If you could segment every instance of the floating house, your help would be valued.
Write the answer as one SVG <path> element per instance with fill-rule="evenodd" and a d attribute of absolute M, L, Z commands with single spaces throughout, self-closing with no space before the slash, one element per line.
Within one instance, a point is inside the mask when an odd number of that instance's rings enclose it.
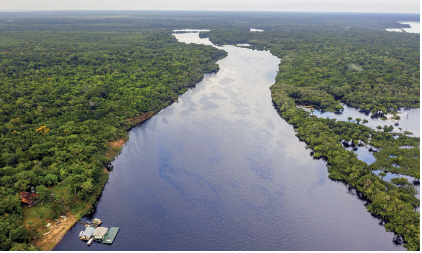
<path fill-rule="evenodd" d="M 92 241 L 97 241 L 101 242 L 105 244 L 112 244 L 120 228 L 118 227 L 112 227 L 109 229 L 105 227 L 99 227 L 102 223 L 101 219 L 95 218 L 92 223 L 92 225 L 89 221 L 85 222 L 77 221 L 77 222 L 85 225 L 86 229 L 85 230 L 80 232 L 79 237 L 81 240 L 85 240 L 88 241 L 87 245 L 91 245 Z"/>
<path fill-rule="evenodd" d="M 108 230 L 108 228 L 104 227 L 97 227 L 92 235 L 94 240 L 97 241 L 103 241 L 104 237 L 106 234 Z"/>
<path fill-rule="evenodd" d="M 116 237 L 119 230 L 119 227 L 111 227 L 107 232 L 102 243 L 105 244 L 112 244 L 115 238 Z"/>
<path fill-rule="evenodd" d="M 94 234 L 95 228 L 91 227 L 86 227 L 85 231 L 81 231 L 81 233 L 79 235 L 79 239 L 84 240 L 89 240 L 92 236 L 93 232 Z"/>

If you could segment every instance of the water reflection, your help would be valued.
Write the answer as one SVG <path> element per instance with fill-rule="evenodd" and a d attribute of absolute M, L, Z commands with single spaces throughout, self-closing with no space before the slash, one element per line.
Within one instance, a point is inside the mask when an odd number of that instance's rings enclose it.
<path fill-rule="evenodd" d="M 243 44 L 237 44 L 237 46 L 244 47 L 248 47 L 252 45 L 245 43 Z"/>
<path fill-rule="evenodd" d="M 407 24 L 411 26 L 410 28 L 402 28 L 405 32 L 412 33 L 420 33 L 420 22 L 398 22 L 401 24 Z"/>
<path fill-rule="evenodd" d="M 395 132 L 409 131 L 413 133 L 411 136 L 420 137 L 420 108 L 415 108 L 408 110 L 400 110 L 398 115 L 401 117 L 399 124 L 395 124 L 392 120 L 384 120 L 377 118 L 373 118 L 368 114 L 362 113 L 357 109 L 343 104 L 344 110 L 341 114 L 336 113 L 326 112 L 315 110 L 312 114 L 321 117 L 335 119 L 342 121 L 349 121 L 348 117 L 352 117 L 354 122 L 355 118 L 365 119 L 369 121 L 365 125 L 375 129 L 378 125 L 382 126 L 387 125 L 393 125 Z M 376 159 L 371 151 L 366 147 L 353 147 L 347 145 L 345 149 L 352 151 L 356 154 L 358 159 L 367 163 L 368 164 L 374 163 Z M 394 177 L 398 176 L 388 172 L 384 180 L 390 181 Z M 407 178 L 409 182 L 415 181 L 415 178 L 410 176 L 404 175 L 398 175 L 401 177 Z M 419 184 L 415 186 L 418 192 L 417 197 L 420 198 L 420 186 Z M 374 171 L 377 176 L 380 171 Z M 306 110 L 310 111 L 310 109 L 301 107 Z M 402 128 L 401 130 L 398 128 Z"/>
<path fill-rule="evenodd" d="M 403 32 L 403 29 L 401 28 L 388 28 L 384 30 L 387 30 L 385 31 L 396 32 Z"/>
<path fill-rule="evenodd" d="M 356 154 L 358 159 L 362 161 L 363 161 L 369 165 L 375 162 L 376 160 L 375 156 L 373 154 L 374 152 L 370 149 L 364 146 L 362 147 L 355 147 L 357 146 L 352 147 L 344 143 L 343 144 L 347 150 L 352 151 Z M 387 176 L 381 177 L 382 176 L 379 177 L 386 181 L 391 182 L 392 177 L 393 178 L 402 177 L 407 179 L 410 183 L 415 182 L 415 178 L 407 175 L 401 175 L 394 174 L 390 172 L 385 172 Z M 414 186 L 418 193 L 415 196 L 420 199 L 420 184 L 415 184 Z M 377 170 L 372 172 L 375 173 L 373 174 L 380 176 L 377 174 L 384 171 Z"/>
<path fill-rule="evenodd" d="M 397 32 L 404 32 L 402 31 L 409 33 L 420 33 L 420 22 L 414 22 L 402 21 L 404 22 L 399 22 L 397 23 L 403 24 L 407 24 L 411 26 L 410 28 L 389 28 L 385 29 L 386 31 Z"/>
<path fill-rule="evenodd" d="M 343 104 L 344 110 L 342 113 L 338 114 L 333 112 L 327 112 L 316 110 L 314 110 L 313 115 L 320 117 L 335 119 L 339 121 L 349 121 L 348 118 L 352 116 L 352 123 L 356 118 L 365 119 L 369 121 L 365 125 L 374 129 L 378 126 L 391 125 L 394 127 L 394 132 L 399 132 L 408 131 L 414 134 L 410 135 L 411 136 L 420 137 L 420 108 L 413 108 L 409 110 L 405 110 L 403 109 L 398 111 L 398 114 L 401 118 L 396 125 L 396 121 L 388 120 L 384 120 L 380 118 L 372 118 L 370 114 L 361 113 L 360 110 Z M 300 107 L 308 111 L 311 109 Z"/>
<path fill-rule="evenodd" d="M 379 220 L 369 215 L 362 201 L 355 195 L 348 194 L 349 190 L 341 183 L 329 180 L 326 164 L 323 160 L 315 160 L 310 156 L 305 144 L 297 139 L 293 128 L 278 115 L 272 104 L 269 87 L 273 84 L 280 60 L 269 53 L 231 46 L 222 46 L 228 53 L 227 57 L 219 61 L 220 71 L 214 75 L 208 75 L 193 89 L 180 96 L 178 102 L 163 110 L 142 125 L 131 130 L 129 140 L 122 152 L 113 163 L 114 169 L 99 201 L 94 216 L 102 219 L 105 227 L 117 225 L 121 229 L 113 245 L 94 244 L 90 247 L 77 239 L 81 226 L 75 225 L 66 235 L 55 250 L 405 250 L 392 242 L 393 233 L 385 232 L 385 228 L 378 225 Z M 211 44 L 208 40 L 199 38 L 198 33 L 176 34 L 178 41 Z"/>
<path fill-rule="evenodd" d="M 347 150 L 352 151 L 356 154 L 358 159 L 368 164 L 372 164 L 377 159 L 373 156 L 373 152 L 371 152 L 368 148 L 364 147 L 354 147 L 348 146 L 350 147 L 346 147 Z"/>

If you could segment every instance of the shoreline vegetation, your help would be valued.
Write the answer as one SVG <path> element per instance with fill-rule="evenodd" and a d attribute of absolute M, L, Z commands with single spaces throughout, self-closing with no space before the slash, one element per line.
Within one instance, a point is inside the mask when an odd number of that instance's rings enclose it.
<path fill-rule="evenodd" d="M 78 221 L 85 215 L 95 208 L 95 205 L 101 195 L 102 190 L 105 186 L 107 182 L 109 170 L 104 166 L 103 171 L 108 175 L 103 182 L 101 191 L 96 195 L 93 202 L 87 204 L 85 208 L 76 214 L 71 214 L 69 211 L 66 215 L 66 219 L 61 219 L 61 224 L 52 227 L 48 232 L 42 228 L 39 232 L 44 234 L 49 233 L 41 238 L 35 242 L 35 246 L 40 248 L 43 251 L 48 251 L 53 250 L 56 245 L 60 242 L 63 237 L 76 223 Z M 123 146 L 126 144 L 127 140 L 123 139 L 119 139 L 109 143 L 110 148 L 109 152 L 105 152 L 107 157 L 113 159 L 119 154 Z M 139 125 L 141 124 L 153 116 L 155 114 L 147 113 L 147 115 L 140 115 L 135 122 Z M 53 219 L 50 223 L 55 223 Z"/>
<path fill-rule="evenodd" d="M 35 246 L 40 248 L 43 251 L 49 251 L 54 249 L 56 245 L 60 242 L 64 235 L 84 216 L 94 209 L 96 203 L 101 195 L 101 193 L 106 184 L 108 179 L 108 175 L 110 171 L 104 166 L 103 171 L 107 176 L 101 184 L 102 188 L 94 198 L 94 201 L 87 204 L 85 208 L 79 212 L 75 214 L 71 214 L 71 211 L 65 214 L 66 219 L 61 218 L 61 224 L 57 225 L 57 221 L 51 220 L 52 226 L 48 231 L 43 227 L 37 231 L 44 235 L 35 242 Z M 125 144 L 127 140 L 120 139 L 109 143 L 111 149 L 106 154 L 107 157 L 113 159 L 118 155 L 121 149 Z"/>
<path fill-rule="evenodd" d="M 0 19 L 0 78 L 2 85 L 0 96 L 0 150 L 0 227 L 0 250 L 51 250 L 75 221 L 94 208 L 108 178 L 109 165 L 128 138 L 128 131 L 177 100 L 178 96 L 200 81 L 206 73 L 219 71 L 216 61 L 226 56 L 227 52 L 208 46 L 179 43 L 171 34 L 173 30 L 183 28 L 210 29 L 200 33 L 200 37 L 208 37 L 216 45 L 248 43 L 252 49 L 265 50 L 282 59 L 275 83 L 271 88 L 272 100 L 281 117 L 294 126 L 299 139 L 306 142 L 314 159 L 326 159 L 330 178 L 354 187 L 368 200 L 367 207 L 372 214 L 383 219 L 386 230 L 396 232 L 398 242 L 402 241 L 408 250 L 420 250 L 420 215 L 413 210 L 420 205 L 411 183 L 398 179 L 387 183 L 371 172 L 378 170 L 409 175 L 419 179 L 419 138 L 410 137 L 403 133 L 394 133 L 387 127 L 372 130 L 356 119 L 354 123 L 318 118 L 297 107 L 299 104 L 325 110 L 342 112 L 341 102 L 378 117 L 396 113 L 399 108 L 420 108 L 420 68 L 419 35 L 387 32 L 385 28 L 402 26 L 397 21 L 419 19 L 419 16 L 395 14 L 382 15 L 344 14 L 340 20 L 337 15 L 323 14 L 231 13 L 230 15 L 203 13 L 197 16 L 183 13 L 122 12 L 121 18 L 102 18 L 106 13 L 74 13 L 64 19 L 62 13 L 53 13 L 47 18 L 38 13 L 1 14 Z M 373 147 L 382 153 L 374 164 L 369 165 L 357 159 L 354 153 L 343 148 L 342 142 Z M 34 186 L 41 202 L 31 208 L 22 207 L 18 192 L 29 191 Z M 250 32 L 250 27 L 262 28 L 263 32 Z M 405 151 L 399 150 L 401 146 L 412 147 Z M 53 226 L 49 229 L 45 228 L 48 220 Z"/>
<path fill-rule="evenodd" d="M 54 227 L 47 232 L 46 230 L 39 230 L 40 233 L 50 233 L 35 242 L 35 246 L 40 248 L 43 251 L 48 251 L 53 250 L 55 246 L 59 243 L 63 237 L 76 223 L 78 221 L 96 207 L 95 205 L 101 195 L 102 190 L 94 198 L 94 202 L 87 204 L 83 210 L 76 214 L 72 214 L 68 212 L 65 220 L 62 219 L 60 226 Z M 109 151 L 104 155 L 108 158 L 113 159 L 118 156 L 121 151 L 122 147 L 127 143 L 127 139 L 119 139 L 109 143 Z M 128 121 L 135 127 L 139 126 L 150 118 L 156 114 L 152 112 L 147 112 L 149 113 L 144 113 L 134 118 L 126 119 Z M 102 184 L 102 189 L 103 189 L 107 183 L 109 170 L 104 166 L 103 170 L 107 175 L 106 179 Z M 53 223 L 55 221 L 50 221 Z"/>
<path fill-rule="evenodd" d="M 393 126 L 379 126 L 374 130 L 366 126 L 359 118 L 355 119 L 349 118 L 349 123 L 330 119 L 318 118 L 299 106 L 316 110 L 324 110 L 339 113 L 343 110 L 342 103 L 358 109 L 363 113 L 371 113 L 373 117 L 385 118 L 389 113 L 396 117 L 399 108 L 420 108 L 419 34 L 395 34 L 368 29 L 333 27 L 321 26 L 317 32 L 314 28 L 284 25 L 268 25 L 260 27 L 266 31 L 261 33 L 235 30 L 214 30 L 200 33 L 201 37 L 208 37 L 214 44 L 229 44 L 248 43 L 252 49 L 267 50 L 281 59 L 275 84 L 270 88 L 274 105 L 281 117 L 294 127 L 296 134 L 300 141 L 304 141 L 315 159 L 322 159 L 326 161 L 330 179 L 340 181 L 357 190 L 362 199 L 368 202 L 364 205 L 371 214 L 381 219 L 387 231 L 395 231 L 395 243 L 401 243 L 409 250 L 420 250 L 420 213 L 415 211 L 420 205 L 420 201 L 414 196 L 417 192 L 411 183 L 404 178 L 400 178 L 400 174 L 412 176 L 419 182 L 420 176 L 420 137 L 408 137 L 406 132 L 393 134 Z M 357 159 L 357 155 L 343 147 L 342 143 L 355 147 L 366 146 L 378 151 L 375 163 L 369 165 Z M 386 172 L 396 173 L 398 177 L 387 182 L 382 179 Z M 379 176 L 371 172 L 381 170 Z"/>
<path fill-rule="evenodd" d="M 61 220 L 59 225 L 53 225 L 47 230 L 44 226 L 37 229 L 37 232 L 44 235 L 39 239 L 35 240 L 34 246 L 43 251 L 48 251 L 53 250 L 55 246 L 59 243 L 68 230 L 72 228 L 76 223 L 80 219 L 94 210 L 96 203 L 101 195 L 102 191 L 106 184 L 108 179 L 108 174 L 112 168 L 108 167 L 103 167 L 103 172 L 107 175 L 101 183 L 100 181 L 101 188 L 88 204 L 87 203 L 83 210 L 75 214 L 71 214 L 71 212 L 66 212 L 66 219 L 59 219 Z M 105 157 L 112 161 L 120 153 L 122 148 L 129 139 L 126 135 L 125 138 L 114 140 L 116 141 L 109 142 L 109 148 L 107 152 L 105 152 Z M 151 112 L 146 112 L 135 117 L 124 119 L 127 121 L 126 128 L 127 133 L 134 127 L 138 127 L 157 113 Z M 190 88 L 194 88 L 200 80 L 188 86 Z M 172 99 L 167 106 L 169 106 L 177 100 Z M 30 224 L 34 227 L 40 224 L 32 223 Z M 216 73 L 218 69 L 213 72 L 207 72 L 202 74 L 211 73 Z M 51 220 L 52 225 L 58 221 Z M 218 59 L 214 61 L 220 60 Z"/>
<path fill-rule="evenodd" d="M 143 22 L 128 28 L 126 21 L 70 19 L 61 23 L 63 19 L 38 19 L 41 24 L 25 18 L 7 22 L 0 19 L 0 77 L 3 83 L 0 95 L 0 119 L 2 123 L 0 143 L 1 154 L 0 165 L 0 224 L 3 228 L 0 232 L 0 250 L 52 250 L 69 228 L 84 215 L 93 210 L 108 178 L 104 168 L 111 170 L 110 163 L 119 152 L 128 138 L 128 131 L 177 100 L 178 96 L 201 81 L 205 74 L 219 71 L 215 62 L 226 56 L 226 52 L 209 46 L 179 43 L 171 33 L 171 29 L 154 28 L 154 22 Z M 28 209 L 19 199 L 19 192 L 29 192 L 32 186 L 36 189 L 39 203 Z M 47 229 L 47 223 L 54 224 Z"/>

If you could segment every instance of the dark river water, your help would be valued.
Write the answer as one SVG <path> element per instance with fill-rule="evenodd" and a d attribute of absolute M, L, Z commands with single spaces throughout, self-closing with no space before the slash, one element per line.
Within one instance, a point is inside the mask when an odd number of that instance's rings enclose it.
<path fill-rule="evenodd" d="M 372 217 L 354 191 L 343 184 L 329 180 L 325 161 L 313 159 L 305 144 L 297 139 L 293 130 L 277 113 L 272 104 L 269 87 L 274 83 L 279 59 L 266 52 L 231 46 L 223 46 L 229 55 L 218 62 L 221 70 L 216 74 L 209 74 L 195 87 L 179 97 L 179 101 L 160 112 L 142 125 L 131 130 L 129 140 L 122 152 L 113 163 L 114 168 L 94 213 L 83 220 L 90 220 L 94 217 L 102 218 L 104 227 L 117 226 L 121 229 L 112 245 L 94 243 L 88 247 L 85 242 L 78 239 L 79 232 L 85 228 L 77 223 L 64 237 L 54 250 L 262 250 L 405 250 L 402 246 L 392 243 L 394 234 L 386 231 L 377 218 Z M 210 43 L 205 40 L 200 40 L 197 33 L 177 34 L 178 40 L 186 42 L 197 41 Z"/>

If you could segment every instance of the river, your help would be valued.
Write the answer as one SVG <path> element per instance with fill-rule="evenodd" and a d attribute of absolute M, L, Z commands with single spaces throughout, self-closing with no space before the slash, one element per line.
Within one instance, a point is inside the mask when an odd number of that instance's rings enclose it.
<path fill-rule="evenodd" d="M 326 164 L 323 160 L 314 160 L 306 148 L 306 144 L 298 140 L 292 127 L 281 118 L 273 107 L 269 88 L 274 82 L 280 60 L 268 52 L 232 46 L 222 46 L 228 53 L 227 57 L 217 62 L 221 68 L 217 74 L 207 74 L 202 81 L 179 97 L 178 102 L 171 105 L 141 125 L 131 130 L 129 140 L 113 163 L 114 168 L 99 200 L 95 212 L 82 220 L 90 220 L 94 217 L 102 218 L 104 227 L 119 226 L 120 231 L 112 245 L 94 243 L 89 247 L 77 238 L 83 227 L 77 223 L 64 237 L 54 250 L 257 250 L 404 250 L 403 246 L 392 243 L 394 233 L 388 232 L 364 207 L 365 202 L 359 199 L 353 190 L 341 183 L 329 180 Z M 213 45 L 208 39 L 200 39 L 197 33 L 175 34 L 179 41 Z"/>
<path fill-rule="evenodd" d="M 389 28 L 385 29 L 386 31 L 395 32 L 399 32 L 416 33 L 420 33 L 420 22 L 414 22 L 402 21 L 404 22 L 399 22 L 397 23 L 403 24 L 407 24 L 411 27 L 409 28 Z"/>

